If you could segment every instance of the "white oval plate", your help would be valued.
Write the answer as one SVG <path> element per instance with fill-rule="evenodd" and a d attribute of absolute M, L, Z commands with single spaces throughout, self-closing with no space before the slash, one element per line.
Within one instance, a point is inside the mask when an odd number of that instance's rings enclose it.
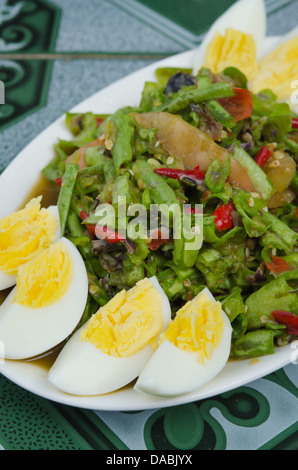
<path fill-rule="evenodd" d="M 136 392 L 129 386 L 110 394 L 88 397 L 79 397 L 66 394 L 58 390 L 47 381 L 47 370 L 33 362 L 11 361 L 0 361 L 0 372 L 14 383 L 39 396 L 67 405 L 89 409 L 128 411 L 150 409 L 172 406 L 208 398 L 233 389 L 255 380 L 281 368 L 290 363 L 293 356 L 294 350 L 289 345 L 282 348 L 277 349 L 274 355 L 264 356 L 255 361 L 248 360 L 234 361 L 229 361 L 221 373 L 201 389 L 193 393 L 175 398 L 167 399 L 151 398 Z M 0 177 L 0 200 L 5 202 L 0 209 L 0 218 L 18 209 L 37 182 L 41 171 L 53 158 L 53 144 L 59 139 L 71 139 L 71 135 L 65 125 L 65 116 L 61 116 L 28 145 L 13 161 Z M 191 67 L 194 62 L 196 51 L 192 50 L 166 59 L 146 67 L 118 81 L 95 94 L 71 110 L 71 112 L 90 112 L 106 114 L 111 113 L 124 106 L 138 106 L 145 81 L 155 79 L 154 73 L 157 67 L 169 66 L 180 67 Z M 278 38 L 267 38 L 266 43 L 267 50 L 274 46 Z"/>

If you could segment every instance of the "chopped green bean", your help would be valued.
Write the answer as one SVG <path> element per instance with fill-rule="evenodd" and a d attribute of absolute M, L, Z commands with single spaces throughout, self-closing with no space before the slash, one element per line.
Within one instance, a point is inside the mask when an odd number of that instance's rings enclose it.
<path fill-rule="evenodd" d="M 80 220 L 77 214 L 72 210 L 70 210 L 68 216 L 67 221 L 67 225 L 70 232 L 70 239 L 78 248 L 82 256 L 86 260 L 92 256 L 92 252 L 91 243 L 89 238 L 87 238 L 87 232 L 83 225 L 82 225 Z"/>
<path fill-rule="evenodd" d="M 123 114 L 116 114 L 112 120 L 116 126 L 116 139 L 114 144 L 112 148 L 112 154 L 115 168 L 118 169 L 125 163 L 130 163 L 132 160 L 132 146 L 134 134 L 134 129 L 133 120 L 130 116 Z"/>
<path fill-rule="evenodd" d="M 90 294 L 88 292 L 88 296 L 86 305 L 84 311 L 77 328 L 78 329 L 88 321 L 91 317 L 98 309 L 98 305 L 94 300 Z"/>
<path fill-rule="evenodd" d="M 105 161 L 104 153 L 105 147 L 103 146 L 94 146 L 96 147 L 91 147 L 87 148 L 85 152 L 84 157 L 85 162 L 88 167 L 92 167 L 96 165 L 103 165 Z"/>
<path fill-rule="evenodd" d="M 93 299 L 97 302 L 99 306 L 103 306 L 110 300 L 107 294 L 98 280 L 96 276 L 90 273 L 88 273 L 89 291 L 89 292 Z"/>
<path fill-rule="evenodd" d="M 92 176 L 93 175 L 103 175 L 104 173 L 104 166 L 105 162 L 104 161 L 101 163 L 99 163 L 85 168 L 81 170 L 80 171 L 80 176 L 88 175 Z"/>
<path fill-rule="evenodd" d="M 282 334 L 278 331 L 264 330 L 260 329 L 255 331 L 249 332 L 244 335 L 236 340 L 233 346 L 233 351 L 234 357 L 240 358 L 257 357 L 274 353 L 274 337 Z"/>
<path fill-rule="evenodd" d="M 115 167 L 114 163 L 112 159 L 107 159 L 105 163 L 103 168 L 104 172 L 105 180 L 108 181 L 114 178 L 115 176 Z"/>
<path fill-rule="evenodd" d="M 130 185 L 130 175 L 127 171 L 124 175 L 120 175 L 115 179 L 113 187 L 113 196 L 112 203 L 114 204 L 118 204 L 119 200 L 119 198 L 126 198 L 126 202 L 127 204 L 131 204 L 133 202 L 133 198 Z"/>
<path fill-rule="evenodd" d="M 217 99 L 225 97 L 230 97 L 234 95 L 231 85 L 226 83 L 220 82 L 214 84 L 207 87 L 198 88 L 194 90 L 187 91 L 183 91 L 179 93 L 174 97 L 155 110 L 158 111 L 166 111 L 174 114 L 187 107 L 191 103 L 197 104 L 203 102 Z"/>
<path fill-rule="evenodd" d="M 134 176 L 138 182 L 139 187 L 149 190 L 151 197 L 155 204 L 161 205 L 165 204 L 169 206 L 176 205 L 180 207 L 181 205 L 172 189 L 165 181 L 161 176 L 155 173 L 153 167 L 147 162 L 143 160 L 138 160 L 133 164 L 132 169 Z"/>
<path fill-rule="evenodd" d="M 61 236 L 64 236 L 65 230 L 68 214 L 75 185 L 77 177 L 79 170 L 79 166 L 70 162 L 66 167 L 63 177 L 62 184 L 58 199 L 58 204 L 57 202 L 59 212 Z"/>

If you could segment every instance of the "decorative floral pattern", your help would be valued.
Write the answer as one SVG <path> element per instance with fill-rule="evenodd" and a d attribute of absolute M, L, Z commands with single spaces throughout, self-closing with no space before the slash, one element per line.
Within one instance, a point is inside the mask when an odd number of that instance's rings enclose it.
<path fill-rule="evenodd" d="M 0 79 L 5 85 L 5 104 L 0 107 L 0 129 L 12 124 L 18 119 L 44 105 L 48 88 L 50 71 L 52 66 L 51 61 L 44 62 L 35 60 L 15 60 L 9 59 L 10 53 L 31 53 L 36 51 L 43 52 L 50 52 L 55 42 L 60 14 L 60 9 L 44 0 L 30 1 L 20 1 L 14 4 L 6 0 L 0 0 L 0 55 L 8 55 L 8 60 L 0 59 Z"/>
<path fill-rule="evenodd" d="M 267 399 L 261 394 L 249 388 L 243 387 L 230 393 L 212 399 L 166 409 L 160 410 L 153 414 L 147 422 L 144 430 L 146 444 L 149 449 L 160 449 L 162 445 L 165 450 L 222 450 L 226 449 L 226 436 L 223 428 L 218 421 L 214 419 L 211 413 L 212 409 L 217 408 L 227 420 L 239 426 L 258 426 L 264 423 L 270 414 L 270 408 Z"/>

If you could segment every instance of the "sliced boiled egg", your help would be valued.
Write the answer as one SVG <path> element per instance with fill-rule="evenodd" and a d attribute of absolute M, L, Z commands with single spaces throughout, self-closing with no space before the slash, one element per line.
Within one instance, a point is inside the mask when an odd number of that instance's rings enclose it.
<path fill-rule="evenodd" d="M 298 87 L 298 27 L 296 27 L 281 39 L 269 53 L 259 62 L 257 74 L 251 84 L 251 88 L 254 93 L 258 93 L 265 89 L 270 89 L 276 94 L 279 101 L 288 102 L 294 111 L 298 111 L 297 103 L 291 102 L 291 96 Z M 296 110 L 294 106 L 296 103 Z"/>
<path fill-rule="evenodd" d="M 17 284 L 0 307 L 0 340 L 4 350 L 5 359 L 28 359 L 45 353 L 65 340 L 73 331 L 80 321 L 86 304 L 88 292 L 88 281 L 86 269 L 82 258 L 76 247 L 67 239 L 61 238 L 58 242 L 54 243 L 19 268 L 17 278 Z"/>
<path fill-rule="evenodd" d="M 222 309 L 221 303 L 216 301 L 209 290 L 206 288 L 193 299 L 185 304 L 177 313 L 175 317 L 170 323 L 168 328 L 161 338 L 160 344 L 142 371 L 134 387 L 136 391 L 151 395 L 162 397 L 173 397 L 189 393 L 201 387 L 212 379 L 220 372 L 227 362 L 230 353 L 232 329 L 228 318 Z"/>
<path fill-rule="evenodd" d="M 41 207 L 41 196 L 31 200 L 24 208 L 5 217 L 0 220 L 0 290 L 6 289 L 15 285 L 18 268 L 51 244 L 60 238 L 59 214 L 57 206 L 51 206 L 47 209 Z"/>
<path fill-rule="evenodd" d="M 193 70 L 195 75 L 204 64 L 216 67 L 216 59 L 222 67 L 234 66 L 240 69 L 245 65 L 249 72 L 256 66 L 256 62 L 262 57 L 266 32 L 266 10 L 264 0 L 239 0 L 234 4 L 222 15 L 215 21 L 205 36 L 194 57 Z M 251 48 L 251 55 L 249 55 L 249 48 Z M 245 64 L 247 59 L 250 64 Z M 212 70 L 215 74 L 217 70 Z M 241 71 L 245 74 L 245 69 Z M 218 71 L 222 72 L 223 69 Z"/>
<path fill-rule="evenodd" d="M 162 289 L 156 277 L 140 280 L 134 287 L 127 291 L 123 290 L 114 296 L 106 305 L 102 307 L 71 337 L 62 350 L 49 372 L 48 378 L 51 383 L 59 389 L 67 393 L 75 395 L 92 395 L 109 393 L 128 384 L 136 378 L 156 348 L 158 339 L 161 333 L 165 331 L 171 318 L 171 311 L 169 301 Z"/>
<path fill-rule="evenodd" d="M 227 67 L 236 67 L 242 71 L 249 80 L 253 79 L 257 70 L 257 63 L 256 44 L 252 35 L 233 28 L 227 28 L 223 35 L 218 31 L 207 47 L 205 59 L 203 65 L 205 68 L 209 69 L 214 73 L 220 73 Z"/>

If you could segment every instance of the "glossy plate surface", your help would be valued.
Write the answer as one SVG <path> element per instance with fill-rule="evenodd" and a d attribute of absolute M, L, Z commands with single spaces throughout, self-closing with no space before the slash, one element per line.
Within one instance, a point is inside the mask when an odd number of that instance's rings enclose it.
<path fill-rule="evenodd" d="M 166 399 L 153 398 L 136 393 L 130 385 L 118 391 L 105 395 L 88 397 L 78 397 L 62 393 L 49 383 L 47 379 L 47 369 L 37 362 L 7 361 L 0 361 L 0 372 L 14 383 L 35 394 L 53 401 L 68 405 L 87 409 L 128 411 L 150 409 L 172 406 L 208 398 L 241 386 L 273 372 L 290 363 L 295 351 L 292 344 L 282 348 L 277 349 L 275 354 L 262 357 L 255 361 L 250 360 L 232 361 L 228 362 L 222 372 L 209 383 L 196 392 L 176 398 Z M 41 171 L 53 157 L 53 145 L 59 139 L 71 140 L 71 136 L 65 125 L 65 116 L 61 117 L 46 129 L 19 154 L 0 177 L 0 200 L 6 203 L 1 202 L 0 218 L 18 209 L 37 182 Z M 90 112 L 106 114 L 111 113 L 124 106 L 138 106 L 145 81 L 155 80 L 154 73 L 157 67 L 169 66 L 178 67 L 192 67 L 197 52 L 193 50 L 174 56 L 151 65 L 124 78 L 105 88 L 73 108 L 71 112 Z M 278 38 L 266 38 L 266 52 L 276 45 Z"/>

